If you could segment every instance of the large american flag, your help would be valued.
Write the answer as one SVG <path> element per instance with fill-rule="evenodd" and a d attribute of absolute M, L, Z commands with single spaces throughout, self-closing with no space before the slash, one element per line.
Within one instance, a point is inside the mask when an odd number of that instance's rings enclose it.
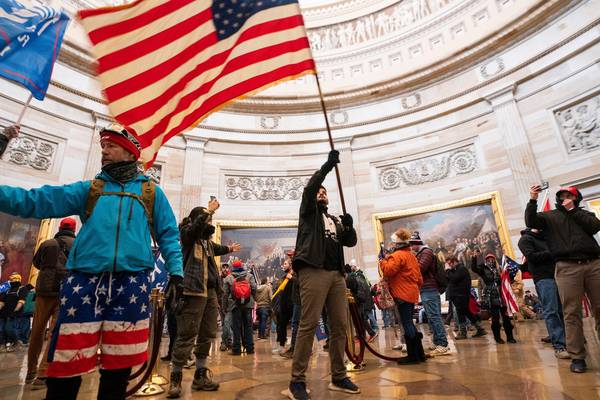
<path fill-rule="evenodd" d="M 172 137 L 194 126 L 210 114 L 237 98 L 249 95 L 280 81 L 314 71 L 315 67 L 297 0 L 139 0 L 128 5 L 80 11 L 78 15 L 93 45 L 93 51 L 99 63 L 98 73 L 111 111 L 116 120 L 138 136 L 143 149 L 142 158 L 149 165 L 155 158 L 160 146 Z"/>
<path fill-rule="evenodd" d="M 502 302 L 506 305 L 507 309 L 507 314 L 512 317 L 515 314 L 519 312 L 519 306 L 515 295 L 512 289 L 510 276 L 511 274 L 510 270 L 518 269 L 518 263 L 509 257 L 503 256 L 502 264 L 501 281 L 501 294 Z"/>

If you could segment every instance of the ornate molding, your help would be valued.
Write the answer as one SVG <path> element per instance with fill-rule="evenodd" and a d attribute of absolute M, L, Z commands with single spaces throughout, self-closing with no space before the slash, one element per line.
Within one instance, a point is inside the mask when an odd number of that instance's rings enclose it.
<path fill-rule="evenodd" d="M 41 171 L 49 172 L 54 163 L 58 144 L 28 133 L 21 132 L 18 138 L 11 140 L 7 149 L 2 158 L 5 161 L 21 166 L 32 168 Z"/>
<path fill-rule="evenodd" d="M 583 154 L 596 151 L 600 148 L 600 93 L 593 97 L 582 100 L 561 109 L 554 111 L 554 116 L 569 155 L 574 155 Z"/>
<path fill-rule="evenodd" d="M 225 174 L 225 195 L 227 199 L 234 200 L 297 200 L 301 198 L 302 192 L 311 176 L 253 176 Z"/>
<path fill-rule="evenodd" d="M 478 163 L 477 156 L 473 144 L 432 156 L 393 165 L 378 168 L 378 176 L 381 189 L 385 191 L 392 190 L 405 186 L 412 186 L 439 181 L 454 176 L 467 174 L 477 169 Z"/>

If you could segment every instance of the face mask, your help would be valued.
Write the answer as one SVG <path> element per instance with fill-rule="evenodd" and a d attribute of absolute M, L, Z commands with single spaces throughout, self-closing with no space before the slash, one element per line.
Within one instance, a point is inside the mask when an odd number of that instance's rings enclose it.
<path fill-rule="evenodd" d="M 391 240 L 392 242 L 397 243 L 399 240 L 398 235 L 397 237 L 396 233 L 395 233 L 391 235 Z"/>
<path fill-rule="evenodd" d="M 215 228 L 214 226 L 209 224 L 209 225 L 206 226 L 202 232 L 202 239 L 208 240 L 214 233 L 215 232 Z"/>

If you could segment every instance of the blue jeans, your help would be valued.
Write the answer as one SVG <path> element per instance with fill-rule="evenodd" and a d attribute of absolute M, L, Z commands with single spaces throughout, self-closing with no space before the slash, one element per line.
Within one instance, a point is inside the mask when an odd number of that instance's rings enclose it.
<path fill-rule="evenodd" d="M 232 315 L 231 311 L 225 313 L 225 316 L 222 322 L 222 330 L 221 341 L 223 344 L 224 342 L 227 347 L 231 347 L 233 339 L 232 338 Z"/>
<path fill-rule="evenodd" d="M 427 288 L 420 292 L 421 299 L 427 318 L 430 329 L 433 334 L 433 344 L 440 346 L 447 347 L 448 343 L 446 333 L 441 315 L 441 302 L 439 293 L 436 288 Z"/>
<path fill-rule="evenodd" d="M 384 325 L 384 328 L 391 327 L 393 326 L 394 322 L 393 309 L 383 309 L 381 310 L 382 314 L 382 317 Z"/>
<path fill-rule="evenodd" d="M 234 308 L 231 312 L 231 316 L 233 336 L 233 341 L 232 350 L 237 353 L 241 352 L 241 345 L 243 344 L 247 352 L 254 352 L 253 332 L 252 309 L 243 306 Z"/>
<path fill-rule="evenodd" d="M 15 326 L 16 332 L 17 340 L 20 340 L 24 344 L 28 344 L 29 340 L 29 336 L 31 328 L 31 316 L 18 316 L 15 321 L 16 327 Z"/>
<path fill-rule="evenodd" d="M 373 307 L 368 313 L 368 317 L 371 327 L 375 332 L 379 330 L 376 317 L 375 310 Z"/>
<path fill-rule="evenodd" d="M 413 321 L 413 315 L 415 304 L 406 302 L 395 298 L 395 302 L 399 313 L 400 321 L 403 327 L 405 335 L 410 338 L 415 338 L 417 331 Z"/>
<path fill-rule="evenodd" d="M 263 338 L 266 337 L 266 327 L 270 311 L 270 307 L 259 307 L 261 308 L 257 308 L 257 312 L 258 322 L 259 320 L 258 334 L 259 338 Z"/>
<path fill-rule="evenodd" d="M 299 304 L 294 304 L 293 306 L 293 310 L 291 324 L 291 330 L 292 328 L 291 337 L 291 341 L 290 348 L 292 351 L 295 347 L 296 339 L 298 331 L 299 324 L 301 316 L 301 305 Z"/>
<path fill-rule="evenodd" d="M 543 315 L 554 349 L 562 349 L 566 348 L 565 339 L 565 331 L 563 315 L 561 304 L 559 299 L 558 288 L 554 279 L 542 279 L 535 283 L 536 289 L 543 308 Z"/>
<path fill-rule="evenodd" d="M 16 319 L 11 317 L 9 318 L 0 318 L 0 345 L 5 345 L 8 343 L 15 343 L 17 339 L 16 324 Z"/>

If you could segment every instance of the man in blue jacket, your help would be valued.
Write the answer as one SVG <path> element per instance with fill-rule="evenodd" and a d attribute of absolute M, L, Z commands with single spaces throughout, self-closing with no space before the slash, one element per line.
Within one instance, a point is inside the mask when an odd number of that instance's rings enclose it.
<path fill-rule="evenodd" d="M 140 155 L 140 144 L 134 136 L 118 125 L 113 125 L 100 131 L 102 152 L 102 170 L 93 181 L 82 181 L 62 186 L 49 186 L 28 190 L 0 185 L 0 211 L 25 218 L 59 218 L 77 214 L 84 224 L 70 251 L 66 267 L 68 272 L 62 284 L 59 295 L 60 303 L 59 316 L 51 339 L 48 359 L 47 400 L 76 399 L 82 375 L 93 371 L 100 364 L 100 379 L 98 399 L 124 399 L 131 367 L 146 362 L 149 327 L 149 308 L 150 274 L 155 265 L 151 249 L 151 233 L 155 237 L 166 263 L 172 290 L 181 290 L 182 272 L 182 256 L 176 219 L 164 192 L 138 173 L 137 160 Z"/>

